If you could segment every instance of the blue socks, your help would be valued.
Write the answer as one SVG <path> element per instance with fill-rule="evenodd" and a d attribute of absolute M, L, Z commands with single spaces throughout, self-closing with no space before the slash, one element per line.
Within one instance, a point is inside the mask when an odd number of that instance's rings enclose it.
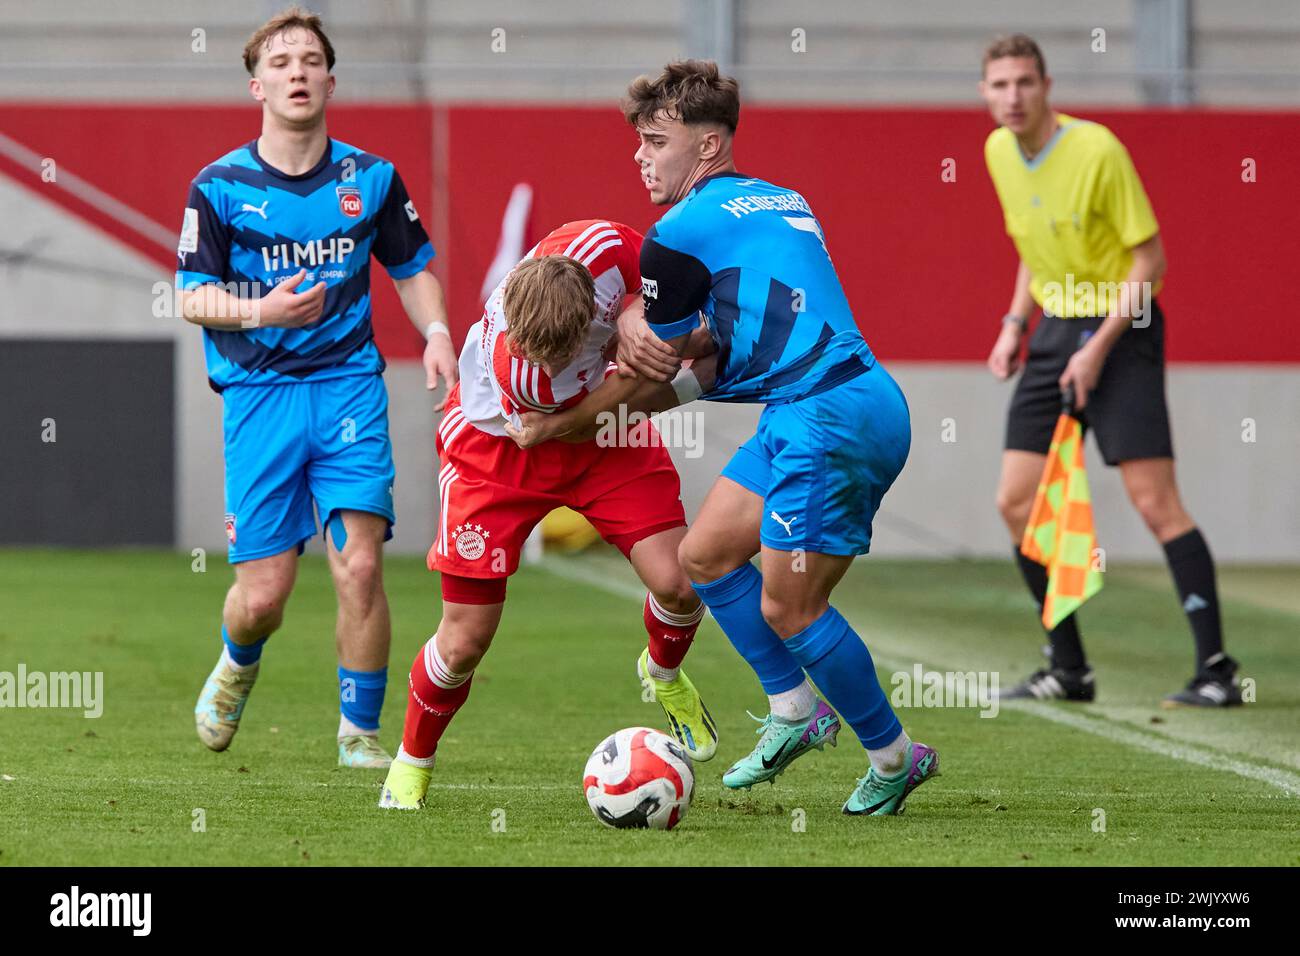
<path fill-rule="evenodd" d="M 266 639 L 265 637 L 250 645 L 242 645 L 234 643 L 230 638 L 223 623 L 221 631 L 221 636 L 231 660 L 236 664 L 242 667 L 250 666 L 259 662 Z"/>
<path fill-rule="evenodd" d="M 369 732 L 378 730 L 387 681 L 387 666 L 374 672 L 355 671 L 339 666 L 338 673 L 340 688 L 340 709 L 343 718 L 358 728 Z"/>
<path fill-rule="evenodd" d="M 342 717 L 357 728 L 370 732 L 378 731 L 387 682 L 387 667 L 374 671 L 356 671 L 338 666 L 340 706 Z M 236 664 L 243 667 L 251 666 L 259 661 L 267 638 L 263 638 L 251 645 L 240 645 L 232 641 L 223 625 L 221 635 L 229 657 Z"/>
<path fill-rule="evenodd" d="M 693 584 L 693 588 L 713 615 L 734 647 L 752 668 L 769 696 L 793 689 L 804 681 L 804 674 L 799 662 L 763 618 L 761 611 L 762 578 L 758 569 L 748 562 L 720 578 L 706 584 Z"/>
<path fill-rule="evenodd" d="M 878 681 L 873 660 L 867 648 L 842 615 L 833 607 L 829 607 L 820 618 L 785 642 L 785 647 L 804 668 L 831 705 L 853 729 L 867 750 L 883 749 L 898 737 L 902 729 Z"/>

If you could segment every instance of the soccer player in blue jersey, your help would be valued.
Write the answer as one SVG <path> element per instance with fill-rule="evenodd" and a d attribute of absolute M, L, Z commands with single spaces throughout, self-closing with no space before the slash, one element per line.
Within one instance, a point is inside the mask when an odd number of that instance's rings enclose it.
<path fill-rule="evenodd" d="M 392 163 L 327 136 L 324 110 L 334 88 L 334 52 L 317 16 L 293 6 L 262 25 L 244 48 L 250 93 L 262 106 L 262 135 L 204 168 L 192 182 L 178 250 L 177 281 L 184 318 L 202 327 L 209 378 L 224 404 L 226 531 L 236 580 L 227 595 L 222 619 L 220 659 L 202 689 L 195 711 L 198 738 L 213 751 L 230 746 L 259 669 L 263 645 L 282 620 L 304 543 L 322 525 L 338 602 L 336 634 L 341 715 L 338 733 L 339 765 L 383 769 L 392 761 L 377 740 L 387 673 L 391 623 L 381 573 L 382 543 L 392 535 L 394 469 L 388 432 L 384 361 L 373 341 L 369 281 L 372 254 L 395 282 L 405 312 L 428 339 L 424 357 L 428 388 L 455 383 L 457 372 L 440 283 L 425 268 L 435 252 Z"/>
<path fill-rule="evenodd" d="M 702 316 L 717 346 L 717 377 L 705 400 L 766 404 L 756 435 L 740 447 L 710 491 L 681 546 L 679 557 L 699 596 L 756 674 L 770 701 L 770 715 L 761 722 L 757 747 L 727 771 L 722 782 L 734 789 L 773 779 L 801 755 L 835 740 L 843 716 L 868 752 L 871 767 L 844 804 L 846 814 L 898 814 L 911 791 L 938 772 L 938 753 L 907 737 L 880 687 L 870 652 L 828 598 L 856 556 L 869 550 L 873 515 L 906 461 L 910 445 L 910 417 L 902 392 L 871 352 L 859 331 L 832 265 L 820 225 L 801 194 L 736 171 L 731 147 L 739 116 L 738 85 L 708 61 L 671 63 L 658 78 L 641 77 L 630 86 L 623 111 L 640 138 L 635 157 L 652 202 L 670 208 L 646 236 L 640 257 L 645 311 L 631 310 L 619 321 L 619 364 L 655 381 L 671 381 L 683 402 L 701 393 L 682 363 Z M 524 439 L 533 442 L 556 436 L 624 400 L 636 387 L 614 375 L 581 406 L 545 422 L 529 416 Z M 760 554 L 761 571 L 749 563 Z M 819 698 L 808 677 L 832 705 Z"/>

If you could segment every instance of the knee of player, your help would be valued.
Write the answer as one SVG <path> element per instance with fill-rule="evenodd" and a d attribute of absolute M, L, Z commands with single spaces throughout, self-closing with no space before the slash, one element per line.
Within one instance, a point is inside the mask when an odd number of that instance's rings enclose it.
<path fill-rule="evenodd" d="M 244 606 L 248 619 L 247 624 L 256 631 L 268 632 L 278 627 L 283 619 L 284 606 L 287 600 L 287 593 L 279 589 L 271 588 L 259 588 L 251 591 L 246 595 Z"/>
<path fill-rule="evenodd" d="M 447 667 L 455 674 L 467 674 L 476 669 L 490 646 L 492 634 L 466 630 L 448 629 L 444 626 L 440 628 L 439 639 L 439 653 Z"/>
<path fill-rule="evenodd" d="M 720 568 L 717 557 L 706 550 L 688 533 L 679 546 L 678 551 L 678 562 L 688 580 L 701 584 L 708 583 L 724 575 L 730 569 Z"/>
<path fill-rule="evenodd" d="M 701 603 L 684 572 L 677 579 L 662 587 L 657 587 L 652 590 L 655 599 L 664 610 L 674 614 L 687 614 L 696 611 Z"/>
<path fill-rule="evenodd" d="M 760 603 L 761 614 L 768 626 L 783 640 L 788 639 L 808 627 L 820 616 L 820 611 L 805 606 L 801 603 L 792 601 L 772 595 L 765 588 L 762 593 Z"/>
<path fill-rule="evenodd" d="M 378 549 L 358 548 L 345 557 L 341 557 L 335 569 L 335 575 L 341 590 L 358 597 L 372 597 L 377 594 L 381 586 L 382 563 Z"/>

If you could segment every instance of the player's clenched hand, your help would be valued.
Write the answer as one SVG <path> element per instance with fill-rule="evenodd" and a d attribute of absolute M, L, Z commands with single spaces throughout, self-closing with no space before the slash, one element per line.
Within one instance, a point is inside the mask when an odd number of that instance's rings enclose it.
<path fill-rule="evenodd" d="M 297 274 L 280 283 L 259 300 L 252 325 L 265 327 L 298 328 L 315 322 L 322 316 L 325 297 L 326 283 L 321 280 L 305 292 L 297 293 L 293 291 L 302 283 L 306 276 L 306 269 L 300 269 Z"/>
<path fill-rule="evenodd" d="M 628 309 L 618 318 L 618 333 L 619 339 L 617 361 L 624 374 L 629 370 L 651 380 L 669 382 L 680 368 L 680 360 L 675 350 L 662 341 L 649 327 L 640 309 Z"/>
<path fill-rule="evenodd" d="M 559 416 L 537 412 L 524 412 L 519 415 L 521 423 L 518 428 L 507 420 L 505 428 L 509 437 L 513 439 L 520 448 L 527 449 L 535 446 L 556 436 L 561 429 Z"/>
<path fill-rule="evenodd" d="M 432 391 L 438 387 L 439 377 L 443 381 L 445 388 L 441 399 L 434 406 L 434 411 L 441 411 L 445 407 L 450 390 L 458 382 L 458 367 L 457 358 L 449 336 L 441 332 L 434 332 L 429 338 L 423 354 L 423 363 L 426 373 L 426 388 Z"/>
<path fill-rule="evenodd" d="M 1007 322 L 1004 326 L 987 360 L 987 366 L 995 377 L 1000 380 L 1006 380 L 1019 369 L 1022 331 L 1015 323 Z"/>

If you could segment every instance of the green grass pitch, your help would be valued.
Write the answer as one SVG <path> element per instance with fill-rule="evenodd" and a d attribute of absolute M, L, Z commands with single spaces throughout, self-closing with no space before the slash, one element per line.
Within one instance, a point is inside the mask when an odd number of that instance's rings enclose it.
<path fill-rule="evenodd" d="M 600 827 L 586 808 L 579 781 L 586 756 L 605 735 L 623 726 L 664 724 L 658 706 L 641 702 L 633 664 L 644 640 L 634 580 L 617 555 L 598 553 L 526 569 L 512 579 L 503 626 L 475 679 L 474 692 L 444 738 L 427 809 L 419 813 L 380 812 L 375 806 L 383 774 L 335 767 L 337 692 L 333 638 L 334 603 L 323 558 L 307 556 L 282 629 L 268 643 L 261 676 L 230 751 L 210 754 L 195 738 L 191 707 L 218 652 L 219 608 L 231 574 L 221 558 L 195 574 L 188 555 L 150 552 L 0 551 L 0 671 L 103 671 L 105 708 L 99 720 L 56 709 L 0 709 L 0 865 L 848 864 L 853 865 L 1294 865 L 1300 862 L 1300 676 L 1294 641 L 1300 621 L 1300 570 L 1226 568 L 1221 582 L 1229 648 L 1256 683 L 1256 702 L 1231 712 L 1161 711 L 1157 701 L 1188 678 L 1193 654 L 1182 615 L 1163 567 L 1112 567 L 1105 590 L 1080 615 L 1100 688 L 1095 705 L 1037 704 L 982 719 L 976 709 L 910 708 L 899 712 L 911 735 L 940 749 L 944 774 L 915 794 L 900 818 L 847 818 L 838 810 L 867 761 L 847 727 L 838 748 L 802 758 L 774 785 L 732 794 L 720 785 L 721 772 L 755 740 L 747 710 L 766 712 L 758 684 L 710 619 L 686 662 L 720 726 L 720 754 L 696 769 L 696 801 L 673 833 L 614 831 Z M 858 562 L 837 591 L 836 601 L 871 646 L 888 693 L 891 674 L 918 661 L 930 670 L 998 670 L 1005 685 L 1039 664 L 1040 633 L 1010 562 L 911 562 L 871 558 Z M 438 619 L 437 579 L 417 559 L 393 558 L 384 569 L 395 631 L 382 740 L 395 750 L 405 707 L 406 668 Z"/>

